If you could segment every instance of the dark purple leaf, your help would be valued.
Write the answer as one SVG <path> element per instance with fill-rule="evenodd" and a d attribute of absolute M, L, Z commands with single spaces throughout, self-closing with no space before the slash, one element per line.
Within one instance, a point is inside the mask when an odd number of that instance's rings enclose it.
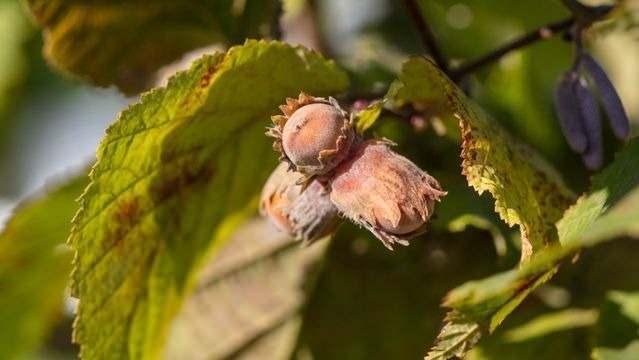
<path fill-rule="evenodd" d="M 581 63 L 590 75 L 599 91 L 600 98 L 603 106 L 608 116 L 611 127 L 616 137 L 622 139 L 626 138 L 629 134 L 629 121 L 619 96 L 610 80 L 601 66 L 588 54 L 583 53 L 581 59 Z"/>
<path fill-rule="evenodd" d="M 603 163 L 603 143 L 601 122 L 601 118 L 598 105 L 596 100 L 590 91 L 581 81 L 577 81 L 574 85 L 574 89 L 577 101 L 582 115 L 583 123 L 587 139 L 587 147 L 582 156 L 582 158 L 587 168 L 591 170 L 599 169 Z"/>
<path fill-rule="evenodd" d="M 577 152 L 582 153 L 586 150 L 587 144 L 587 139 L 583 125 L 583 120 L 574 92 L 574 85 L 578 79 L 577 73 L 569 72 L 562 77 L 555 90 L 554 97 L 554 103 L 556 112 L 558 116 L 560 125 L 563 133 L 570 147 Z"/>

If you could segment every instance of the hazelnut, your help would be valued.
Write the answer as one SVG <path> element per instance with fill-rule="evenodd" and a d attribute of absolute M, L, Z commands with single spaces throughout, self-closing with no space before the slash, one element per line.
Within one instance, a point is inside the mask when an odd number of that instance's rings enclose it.
<path fill-rule="evenodd" d="M 287 104 L 280 107 L 284 115 L 272 116 L 275 126 L 266 133 L 275 138 L 274 148 L 282 154 L 280 159 L 289 162 L 295 170 L 309 177 L 328 173 L 347 157 L 356 134 L 346 113 L 333 98 L 325 99 L 316 97 L 312 97 L 302 93 L 298 99 L 287 99 Z"/>
<path fill-rule="evenodd" d="M 340 163 L 330 181 L 330 199 L 344 216 L 365 227 L 381 240 L 384 245 L 391 250 L 394 244 L 408 245 L 408 240 L 424 232 L 428 221 L 434 210 L 435 202 L 445 195 L 436 179 L 424 172 L 408 159 L 393 152 L 389 147 L 393 144 L 386 140 L 368 140 L 357 145 L 348 159 Z"/>
<path fill-rule="evenodd" d="M 318 180 L 313 180 L 305 186 L 302 183 L 305 175 L 289 170 L 287 163 L 281 163 L 271 175 L 263 188 L 260 204 L 260 211 L 262 215 L 268 217 L 278 229 L 307 244 L 312 242 L 333 232 L 340 223 L 337 209 L 329 199 L 328 190 Z"/>

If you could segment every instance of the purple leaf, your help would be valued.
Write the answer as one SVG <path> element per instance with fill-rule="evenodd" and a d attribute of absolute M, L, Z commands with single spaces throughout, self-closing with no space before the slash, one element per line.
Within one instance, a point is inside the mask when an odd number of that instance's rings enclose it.
<path fill-rule="evenodd" d="M 577 74 L 573 72 L 569 72 L 564 75 L 556 87 L 554 95 L 554 103 L 556 112 L 558 116 L 560 125 L 563 133 L 570 147 L 575 151 L 582 154 L 586 149 L 587 145 L 587 139 L 583 125 L 583 119 L 574 92 L 574 85 L 578 80 Z"/>
<path fill-rule="evenodd" d="M 626 138 L 629 134 L 629 121 L 619 96 L 610 80 L 601 66 L 588 54 L 584 53 L 581 57 L 581 63 L 590 75 L 599 91 L 600 98 L 603 106 L 608 116 L 610 124 L 614 133 L 617 138 L 622 139 Z"/>

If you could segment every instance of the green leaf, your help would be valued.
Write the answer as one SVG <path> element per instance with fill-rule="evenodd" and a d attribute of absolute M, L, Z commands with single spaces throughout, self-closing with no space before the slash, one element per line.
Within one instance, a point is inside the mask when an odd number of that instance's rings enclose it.
<path fill-rule="evenodd" d="M 572 194 L 565 188 L 554 170 L 529 147 L 515 139 L 463 94 L 461 90 L 451 81 L 432 63 L 424 58 L 413 58 L 404 64 L 397 91 L 398 106 L 407 101 L 421 106 L 420 108 L 443 118 L 446 123 L 451 123 L 453 118 L 458 121 L 462 134 L 462 171 L 468 182 L 480 195 L 487 190 L 495 200 L 495 209 L 502 219 L 510 226 L 519 225 L 522 236 L 522 259 L 527 259 L 536 251 L 557 240 L 555 224 L 572 201 Z"/>
<path fill-rule="evenodd" d="M 82 197 L 80 210 L 74 222 L 70 243 L 77 252 L 73 277 L 73 291 L 80 301 L 74 336 L 84 357 L 93 358 L 107 354 L 111 357 L 154 358 L 160 354 L 170 325 L 184 298 L 195 287 L 195 274 L 207 254 L 212 256 L 241 221 L 254 211 L 256 199 L 263 183 L 274 166 L 275 155 L 263 131 L 280 102 L 303 91 L 320 97 L 342 91 L 347 87 L 347 76 L 332 63 L 305 49 L 276 42 L 248 41 L 245 45 L 232 48 L 225 54 L 208 55 L 195 62 L 189 71 L 176 74 L 166 86 L 143 95 L 140 103 L 130 106 L 109 129 L 98 150 L 96 164 L 91 173 L 91 183 Z"/>
<path fill-rule="evenodd" d="M 374 124 L 380 116 L 384 106 L 386 99 L 374 101 L 370 104 L 364 109 L 354 114 L 354 118 L 355 128 L 358 133 L 362 134 Z"/>
<path fill-rule="evenodd" d="M 607 295 L 606 301 L 602 305 L 600 311 L 601 315 L 598 322 L 596 330 L 596 341 L 597 347 L 616 348 L 622 348 L 630 343 L 631 341 L 639 339 L 639 292 L 610 291 Z"/>
<path fill-rule="evenodd" d="M 586 359 L 591 351 L 584 345 L 588 340 L 588 327 L 593 324 L 597 317 L 597 311 L 572 308 L 538 315 L 539 311 L 546 311 L 541 304 L 527 308 L 524 314 L 518 313 L 517 318 L 525 318 L 524 322 L 515 327 L 485 339 L 469 352 L 465 358 L 469 360 L 492 360 L 511 359 L 526 360 L 549 359 Z M 525 313 L 531 311 L 536 315 L 532 317 Z"/>
<path fill-rule="evenodd" d="M 589 243 L 611 238 L 625 234 L 639 234 L 639 225 L 637 221 L 639 217 L 639 171 L 639 140 L 633 139 L 619 154 L 612 165 L 599 175 L 593 177 L 591 190 L 586 196 L 582 196 L 574 206 L 569 209 L 557 225 L 562 245 L 570 247 L 579 247 Z"/>
<path fill-rule="evenodd" d="M 25 0 L 35 19 L 44 30 L 46 41 L 44 51 L 50 62 L 63 71 L 90 79 L 95 84 L 101 86 L 115 85 L 128 94 L 137 93 L 153 84 L 154 74 L 160 67 L 178 59 L 187 51 L 213 44 L 232 44 L 242 42 L 245 38 L 264 37 L 267 33 L 277 1 L 273 0 L 222 1 L 210 0 L 199 2 L 171 0 L 150 2 L 141 0 L 131 1 L 98 1 L 80 2 L 68 0 Z"/>
<path fill-rule="evenodd" d="M 589 193 L 585 194 L 571 207 L 557 224 L 558 231 L 560 235 L 560 243 L 539 252 L 529 262 L 522 264 L 520 268 L 501 273 L 487 278 L 467 283 L 453 290 L 447 295 L 444 305 L 453 309 L 455 313 L 480 322 L 489 321 L 491 332 L 521 303 L 528 294 L 551 278 L 557 270 L 557 264 L 585 247 L 590 247 L 622 235 L 638 236 L 637 225 L 639 221 L 639 175 L 636 171 L 639 165 L 639 140 L 633 139 L 618 155 L 616 159 L 609 167 L 593 178 L 593 188 Z"/>
<path fill-rule="evenodd" d="M 595 348 L 591 357 L 595 360 L 634 360 L 639 358 L 639 339 L 631 343 L 622 349 L 600 348 Z"/>
<path fill-rule="evenodd" d="M 295 347 L 302 320 L 302 312 L 309 296 L 313 291 L 317 274 L 328 244 L 328 238 L 309 247 L 301 248 L 297 242 L 277 230 L 265 219 L 252 221 L 242 226 L 213 258 L 206 265 L 198 277 L 198 283 L 192 295 L 188 297 L 173 325 L 166 354 L 166 358 L 237 358 L 290 359 Z"/>
<path fill-rule="evenodd" d="M 505 342 L 521 342 L 548 335 L 548 334 L 563 331 L 574 328 L 590 326 L 596 322 L 598 314 L 597 310 L 587 309 L 577 309 L 571 308 L 541 315 L 524 324 L 512 329 L 508 330 L 503 336 Z"/>
<path fill-rule="evenodd" d="M 362 134 L 374 125 L 380 117 L 384 108 L 389 102 L 396 101 L 397 93 L 401 86 L 396 82 L 391 85 L 387 93 L 382 99 L 373 101 L 364 109 L 353 114 L 353 121 L 356 129 L 358 133 Z"/>
<path fill-rule="evenodd" d="M 636 323 L 639 327 L 639 292 L 633 293 L 629 293 L 618 291 L 614 291 L 609 294 L 610 300 L 615 303 L 619 304 L 621 312 L 624 316 Z"/>
<path fill-rule="evenodd" d="M 558 240 L 555 225 L 572 200 L 572 194 L 566 189 L 553 169 L 525 144 L 514 139 L 493 120 L 488 117 L 483 111 L 463 97 L 457 89 L 452 102 L 457 106 L 456 115 L 459 119 L 462 130 L 462 171 L 471 186 L 480 194 L 487 190 L 495 198 L 495 209 L 503 220 L 509 225 L 520 225 L 522 240 L 522 260 L 529 259 L 535 252 Z"/>
<path fill-rule="evenodd" d="M 77 178 L 45 195 L 28 201 L 18 207 L 0 235 L 0 287 L 2 293 L 0 303 L 0 358 L 7 359 L 20 358 L 33 351 L 41 344 L 49 330 L 62 315 L 64 291 L 68 281 L 71 260 L 70 251 L 62 248 L 70 230 L 72 218 L 77 206 L 76 199 L 86 185 L 87 179 L 83 176 Z"/>
<path fill-rule="evenodd" d="M 436 344 L 431 348 L 425 358 L 425 360 L 444 360 L 456 357 L 463 358 L 464 354 L 478 342 L 481 337 L 481 330 L 479 325 L 471 321 L 457 320 L 452 320 L 446 322 L 436 340 Z"/>

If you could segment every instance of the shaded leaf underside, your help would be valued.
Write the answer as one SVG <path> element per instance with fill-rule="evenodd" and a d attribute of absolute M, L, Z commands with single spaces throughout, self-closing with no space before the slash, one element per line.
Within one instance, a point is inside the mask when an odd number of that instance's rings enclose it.
<path fill-rule="evenodd" d="M 136 93 L 150 86 L 158 69 L 175 60 L 188 51 L 214 43 L 233 43 L 245 38 L 263 35 L 264 26 L 268 26 L 276 1 L 249 0 L 243 3 L 243 8 L 235 8 L 232 1 L 209 0 L 205 1 L 114 1 L 26 0 L 35 19 L 45 30 L 45 56 L 61 70 L 87 78 L 99 86 L 117 85 L 126 93 Z"/>
<path fill-rule="evenodd" d="M 279 232 L 264 219 L 251 221 L 242 227 L 202 271 L 195 290 L 185 303 L 173 326 L 166 358 L 209 359 L 244 358 L 289 359 L 295 347 L 302 319 L 301 311 L 313 287 L 319 265 L 328 244 L 328 239 L 302 249 L 299 243 Z"/>

